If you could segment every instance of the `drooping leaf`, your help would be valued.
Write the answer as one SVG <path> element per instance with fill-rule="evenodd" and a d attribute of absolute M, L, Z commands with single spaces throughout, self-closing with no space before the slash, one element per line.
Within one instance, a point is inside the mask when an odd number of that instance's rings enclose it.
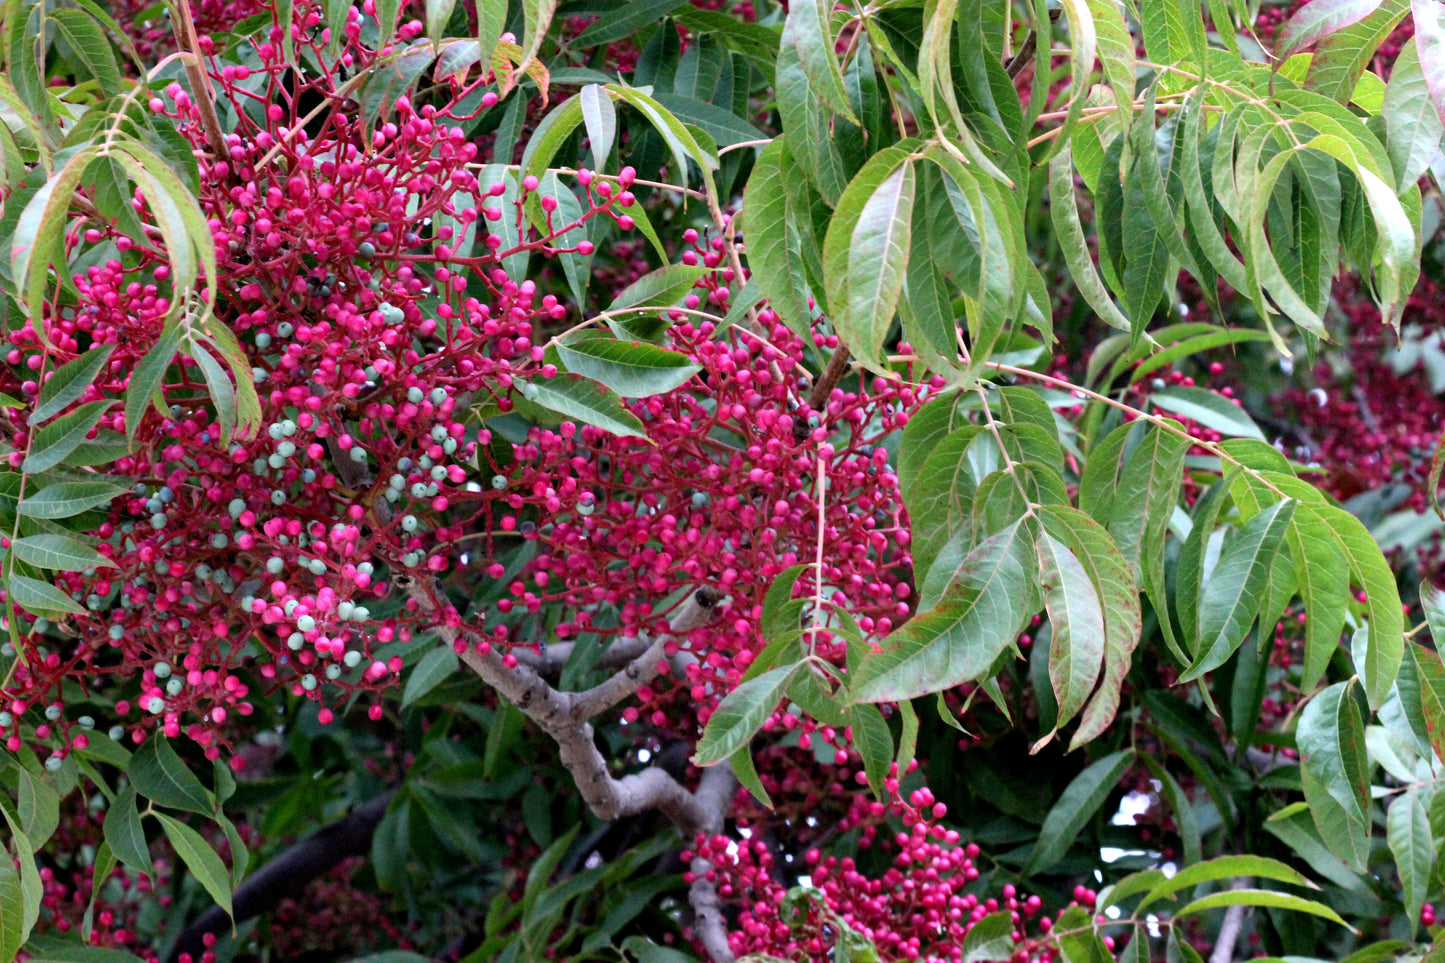
<path fill-rule="evenodd" d="M 1403 48 L 1393 64 L 1380 113 L 1385 125 L 1385 145 L 1393 167 L 1397 193 L 1403 193 L 1423 175 L 1438 152 L 1445 126 L 1437 109 L 1418 54 L 1417 41 L 1413 37 Z M 1445 84 L 1445 74 L 1440 81 Z"/>
<path fill-rule="evenodd" d="M 1275 503 L 1250 519 L 1225 546 L 1204 587 L 1199 604 L 1199 647 L 1196 660 L 1180 681 L 1189 681 L 1223 665 L 1241 644 L 1264 604 L 1271 569 L 1296 505 L 1292 498 Z"/>
<path fill-rule="evenodd" d="M 808 289 L 797 210 L 798 178 L 802 176 L 783 138 L 777 138 L 758 155 L 744 192 L 743 207 L 747 244 L 747 258 L 752 277 L 771 307 L 791 329 L 801 337 L 811 332 L 811 311 L 807 303 Z"/>
<path fill-rule="evenodd" d="M 58 826 L 60 796 L 50 785 L 23 767 L 18 767 L 18 812 L 23 830 L 34 846 L 43 847 Z"/>
<path fill-rule="evenodd" d="M 883 640 L 882 648 L 859 665 L 850 665 L 848 686 L 852 702 L 883 702 L 911 698 L 983 677 L 1032 613 L 1035 594 L 1031 534 L 1023 522 L 1015 522 L 979 544 L 962 562 L 936 607 L 915 616 Z"/>
<path fill-rule="evenodd" d="M 1036 543 L 1041 587 L 1052 630 L 1049 664 L 1049 675 L 1058 705 L 1056 726 L 1066 725 L 1082 707 L 1093 690 L 1103 663 L 1105 644 L 1105 617 L 1102 603 L 1094 584 L 1080 559 L 1063 543 L 1053 537 L 1045 529 Z"/>
<path fill-rule="evenodd" d="M 1335 683 L 1311 699 L 1300 718 L 1297 734 L 1301 763 L 1301 775 L 1311 815 L 1322 837 L 1332 852 L 1354 870 L 1363 871 L 1368 858 L 1370 821 L 1369 770 L 1363 723 L 1350 691 L 1350 683 Z"/>
<path fill-rule="evenodd" d="M 841 115 L 857 126 L 859 122 L 850 104 L 839 61 L 834 51 L 834 36 L 829 24 L 830 6 L 820 0 L 801 0 L 796 4 L 789 6 L 781 40 L 783 44 L 796 50 L 803 72 L 814 95 L 834 113 Z"/>
<path fill-rule="evenodd" d="M 54 618 L 83 613 L 85 609 L 77 603 L 67 594 L 48 582 L 10 572 L 5 583 L 10 599 L 17 605 L 36 615 Z"/>
<path fill-rule="evenodd" d="M 105 840 L 117 858 L 124 864 L 137 872 L 150 875 L 155 871 L 148 849 L 140 815 L 137 810 L 137 793 L 133 786 L 124 786 L 107 807 L 104 825 Z"/>
<path fill-rule="evenodd" d="M 799 672 L 806 669 L 806 663 L 799 662 L 776 668 L 740 685 L 726 696 L 711 716 L 693 758 L 695 764 L 701 766 L 713 765 L 747 748 L 748 743 L 775 710 L 787 689 Z"/>
<path fill-rule="evenodd" d="M 155 813 L 177 854 L 190 872 L 228 916 L 232 915 L 232 893 L 227 870 L 220 858 L 200 834 L 175 818 L 163 813 Z"/>
<path fill-rule="evenodd" d="M 1045 531 L 1065 544 L 1082 565 L 1101 603 L 1104 622 L 1103 679 L 1082 711 L 1079 726 L 1069 742 L 1071 751 L 1098 736 L 1111 724 L 1118 709 L 1121 686 L 1132 664 L 1132 654 L 1140 639 L 1141 615 L 1138 588 L 1126 559 L 1106 530 L 1086 515 L 1068 506 L 1046 506 L 1040 509 Z"/>
<path fill-rule="evenodd" d="M 1319 514 L 1329 525 L 1349 562 L 1353 580 L 1366 591 L 1371 629 L 1365 661 L 1364 688 L 1370 707 L 1377 708 L 1385 701 L 1399 668 L 1404 649 L 1403 613 L 1396 580 L 1378 545 L 1359 519 L 1342 509 L 1326 506 L 1318 509 Z"/>
<path fill-rule="evenodd" d="M 420 699 L 456 673 L 459 663 L 457 655 L 450 646 L 439 646 L 426 654 L 410 673 L 402 696 L 401 705 L 405 708 Z"/>
<path fill-rule="evenodd" d="M 1149 396 L 1151 405 L 1191 419 L 1206 427 L 1211 428 L 1227 436 L 1247 437 L 1264 441 L 1263 433 L 1243 409 L 1226 398 L 1205 389 L 1188 387 L 1170 387 Z"/>
<path fill-rule="evenodd" d="M 828 300 L 837 329 L 858 358 L 876 366 L 881 364 L 881 350 L 901 298 L 909 253 L 915 181 L 913 161 L 905 159 L 894 165 L 891 152 L 879 155 L 854 179 L 840 201 L 840 209 L 852 216 L 834 216 L 824 245 L 824 269 Z"/>
<path fill-rule="evenodd" d="M 1435 108 L 1438 119 L 1445 123 L 1445 28 L 1441 25 L 1439 4 L 1430 0 L 1411 0 L 1409 6 L 1412 16 L 1415 32 L 1416 54 L 1423 81 Z"/>
<path fill-rule="evenodd" d="M 579 99 L 584 121 L 590 142 L 594 170 L 605 169 L 615 139 L 617 124 L 616 111 L 611 97 L 601 85 L 589 84 L 579 92 Z"/>
<path fill-rule="evenodd" d="M 1098 760 L 1079 773 L 1058 797 L 1046 818 L 1023 870 L 1024 874 L 1046 870 L 1065 855 L 1077 840 L 1079 834 L 1116 787 L 1118 782 L 1134 759 L 1131 751 L 1120 751 Z"/>
<path fill-rule="evenodd" d="M 865 703 L 852 706 L 848 711 L 853 743 L 864 764 L 866 775 L 876 797 L 881 800 L 887 796 L 883 783 L 888 774 L 894 755 L 893 739 L 887 723 L 877 706 Z"/>
<path fill-rule="evenodd" d="M 1407 918 L 1413 921 L 1418 919 L 1429 887 L 1431 872 L 1435 858 L 1435 847 L 1427 810 L 1418 790 L 1411 789 L 1393 799 L 1387 812 L 1387 839 L 1403 889 Z"/>
<path fill-rule="evenodd" d="M 138 793 L 161 805 L 209 816 L 216 809 L 214 798 L 171 746 L 169 739 L 160 735 L 151 735 L 134 754 L 128 769 L 128 777 Z"/>

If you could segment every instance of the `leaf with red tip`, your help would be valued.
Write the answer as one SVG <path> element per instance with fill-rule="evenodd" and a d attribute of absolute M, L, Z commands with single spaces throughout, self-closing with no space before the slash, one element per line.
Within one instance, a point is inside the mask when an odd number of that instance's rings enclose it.
<path fill-rule="evenodd" d="M 1276 67 L 1293 54 L 1313 45 L 1328 36 L 1364 19 L 1379 7 L 1381 0 L 1315 0 L 1302 6 L 1277 32 Z"/>

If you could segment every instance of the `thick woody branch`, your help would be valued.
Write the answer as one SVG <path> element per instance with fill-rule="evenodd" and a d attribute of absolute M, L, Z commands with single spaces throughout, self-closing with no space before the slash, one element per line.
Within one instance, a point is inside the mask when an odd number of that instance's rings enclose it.
<path fill-rule="evenodd" d="M 562 672 L 576 647 L 570 642 L 558 642 L 544 647 L 539 651 L 517 650 L 513 652 L 519 662 L 548 677 L 555 676 Z M 636 638 L 615 640 L 599 656 L 597 666 L 607 669 L 619 669 L 647 651 L 652 643 L 650 639 L 640 636 Z"/>
<path fill-rule="evenodd" d="M 383 817 L 395 792 L 388 791 L 353 810 L 345 818 L 318 830 L 277 855 L 245 880 L 232 896 L 235 924 L 269 912 L 285 898 L 299 896 L 310 882 L 350 857 L 367 853 L 370 849 L 373 833 Z M 205 950 L 204 937 L 208 934 L 222 935 L 230 931 L 233 921 L 220 906 L 212 906 L 182 932 L 169 957 L 173 961 L 188 953 L 193 960 L 200 960 Z"/>
<path fill-rule="evenodd" d="M 447 646 L 465 640 L 463 662 L 557 742 L 561 764 L 570 772 L 584 801 L 597 817 L 609 821 L 654 810 L 664 814 L 688 841 L 699 834 L 712 834 L 721 830 L 734 783 L 730 768 L 715 767 L 706 771 L 696 793 L 689 791 L 662 768 L 654 766 L 620 777 L 614 776 L 596 744 L 590 718 L 620 702 L 656 676 L 665 645 L 659 637 L 617 673 L 594 688 L 578 693 L 561 692 L 551 686 L 534 667 L 520 662 L 509 668 L 495 650 L 479 651 L 475 643 L 482 640 L 464 628 L 439 624 L 436 632 Z M 727 942 L 726 925 L 715 889 L 705 878 L 710 867 L 704 860 L 695 860 L 692 867 L 696 880 L 690 892 L 699 940 L 716 963 L 732 963 L 733 956 Z M 681 606 L 669 623 L 674 632 L 684 632 L 704 623 L 722 595 L 713 590 L 701 588 Z M 439 588 L 434 582 L 409 581 L 405 587 L 410 597 L 423 611 L 436 612 Z"/>
<path fill-rule="evenodd" d="M 664 641 L 660 636 L 641 654 L 624 665 L 621 670 L 596 686 L 574 696 L 574 711 L 578 718 L 587 719 L 606 711 L 637 691 L 639 687 L 651 681 L 659 672 L 659 662 L 664 656 Z"/>

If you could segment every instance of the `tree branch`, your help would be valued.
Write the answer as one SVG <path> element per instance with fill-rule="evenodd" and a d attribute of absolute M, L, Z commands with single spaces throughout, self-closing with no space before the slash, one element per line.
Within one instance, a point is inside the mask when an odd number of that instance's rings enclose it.
<path fill-rule="evenodd" d="M 285 898 L 299 895 L 309 883 L 346 859 L 369 851 L 373 834 L 396 791 L 389 791 L 355 808 L 345 817 L 310 834 L 269 861 L 244 881 L 233 895 L 234 920 L 237 924 L 268 912 Z M 212 906 L 182 932 L 169 956 L 170 963 L 176 963 L 183 954 L 190 954 L 192 960 L 199 960 L 206 949 L 203 940 L 206 934 L 221 935 L 231 930 L 231 920 L 220 906 Z"/>
<path fill-rule="evenodd" d="M 500 654 L 489 647 L 479 652 L 475 643 L 485 641 L 463 627 L 439 624 L 435 631 L 448 647 L 464 639 L 463 662 L 541 728 L 558 745 L 560 761 L 571 774 L 584 801 L 597 817 L 609 821 L 654 810 L 665 815 L 689 842 L 699 834 L 714 834 L 722 828 L 734 784 L 731 769 L 719 766 L 706 770 L 696 793 L 691 792 L 658 765 L 618 778 L 613 775 L 596 744 L 590 718 L 627 697 L 656 675 L 664 644 L 660 637 L 618 673 L 592 689 L 579 693 L 559 692 L 531 666 L 519 662 L 509 669 Z M 695 859 L 690 899 L 696 916 L 698 938 L 715 963 L 732 963 L 734 958 L 727 941 L 726 923 L 715 889 L 705 876 L 711 867 L 705 860 Z M 685 632 L 706 622 L 722 593 L 706 587 L 695 592 L 668 622 L 673 632 Z M 434 579 L 408 579 L 402 584 L 412 600 L 424 611 L 436 613 L 441 591 Z"/>
<path fill-rule="evenodd" d="M 1243 905 L 1232 905 L 1227 908 L 1214 946 L 1209 958 L 1209 963 L 1232 963 L 1235 949 L 1243 924 L 1247 908 Z M 1249 878 L 1241 878 L 1235 880 L 1231 888 L 1237 890 L 1249 888 L 1253 880 Z"/>

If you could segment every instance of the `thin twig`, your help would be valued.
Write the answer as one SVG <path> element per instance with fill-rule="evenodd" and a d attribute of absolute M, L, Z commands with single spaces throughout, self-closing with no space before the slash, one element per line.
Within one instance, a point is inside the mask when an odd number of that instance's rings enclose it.
<path fill-rule="evenodd" d="M 1241 904 L 1229 906 L 1222 921 L 1216 942 L 1209 958 L 1209 963 L 1232 963 L 1235 949 L 1243 924 L 1247 907 Z M 1232 889 L 1239 890 L 1248 888 L 1253 880 L 1249 878 L 1241 878 L 1234 881 Z"/>
<path fill-rule="evenodd" d="M 808 406 L 816 411 L 821 411 L 826 404 L 833 390 L 847 373 L 850 360 L 850 353 L 847 347 L 840 343 L 834 352 L 828 364 L 819 377 L 808 397 Z"/>

